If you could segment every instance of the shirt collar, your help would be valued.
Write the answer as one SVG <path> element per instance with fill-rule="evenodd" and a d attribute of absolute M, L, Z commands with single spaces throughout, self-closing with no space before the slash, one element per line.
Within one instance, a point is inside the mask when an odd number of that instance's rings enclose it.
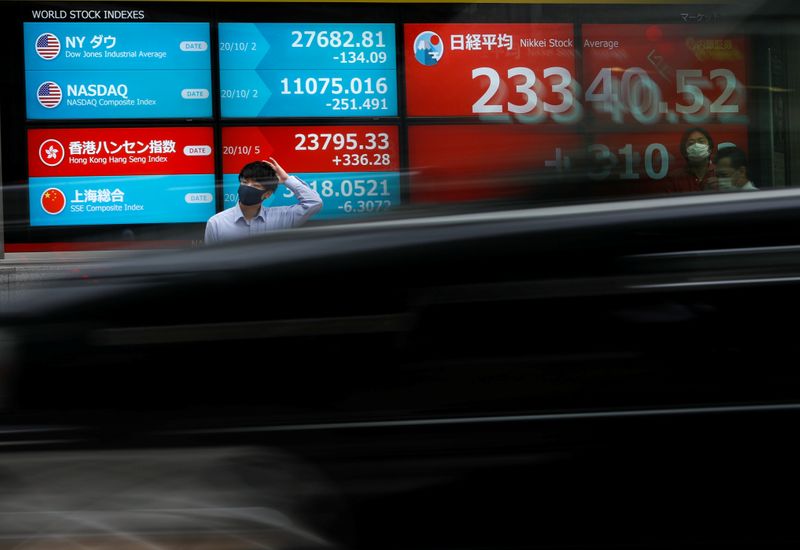
<path fill-rule="evenodd" d="M 698 181 L 704 181 L 710 177 L 715 176 L 715 165 L 709 161 L 706 172 L 702 178 L 698 178 L 691 170 L 690 166 L 686 165 L 684 170 L 686 175 L 691 177 Z"/>
<path fill-rule="evenodd" d="M 240 219 L 241 220 L 247 221 L 245 218 L 238 201 L 234 209 L 235 214 L 234 217 L 234 223 L 238 223 Z M 254 217 L 251 221 L 257 219 L 261 218 L 261 221 L 266 221 L 266 208 L 262 203 L 260 211 Z"/>

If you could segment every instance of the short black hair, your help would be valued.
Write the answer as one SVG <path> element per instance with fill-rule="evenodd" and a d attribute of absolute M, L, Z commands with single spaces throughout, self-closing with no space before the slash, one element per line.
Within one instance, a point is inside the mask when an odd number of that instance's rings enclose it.
<path fill-rule="evenodd" d="M 695 132 L 699 132 L 705 136 L 709 143 L 709 147 L 710 151 L 714 151 L 714 143 L 713 139 L 708 131 L 701 127 L 693 127 L 686 130 L 683 134 L 680 143 L 680 152 L 683 157 L 688 160 L 688 157 L 686 151 L 686 144 L 690 135 Z"/>
<path fill-rule="evenodd" d="M 720 159 L 726 158 L 730 159 L 731 166 L 734 170 L 738 170 L 743 167 L 747 168 L 747 159 L 745 153 L 738 147 L 733 146 L 731 147 L 726 147 L 719 150 L 716 156 L 716 163 L 719 163 Z"/>
<path fill-rule="evenodd" d="M 241 170 L 239 174 L 239 182 L 250 179 L 264 186 L 266 190 L 273 192 L 277 189 L 278 183 L 278 178 L 273 168 L 263 161 L 257 161 L 246 164 Z"/>

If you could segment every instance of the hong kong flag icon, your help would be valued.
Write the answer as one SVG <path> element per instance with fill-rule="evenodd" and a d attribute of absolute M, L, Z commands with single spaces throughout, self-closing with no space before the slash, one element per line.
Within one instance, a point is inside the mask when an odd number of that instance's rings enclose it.
<path fill-rule="evenodd" d="M 60 189 L 54 188 L 49 188 L 41 195 L 41 203 L 43 210 L 49 214 L 54 215 L 61 213 L 65 207 L 66 202 L 66 198 L 64 194 Z"/>

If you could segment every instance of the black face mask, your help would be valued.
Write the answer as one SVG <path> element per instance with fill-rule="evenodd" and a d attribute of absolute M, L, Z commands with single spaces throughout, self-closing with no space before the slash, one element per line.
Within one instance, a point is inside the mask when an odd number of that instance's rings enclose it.
<path fill-rule="evenodd" d="M 252 206 L 262 202 L 262 197 L 266 191 L 245 185 L 241 183 L 238 192 L 239 196 L 239 200 L 243 205 Z"/>

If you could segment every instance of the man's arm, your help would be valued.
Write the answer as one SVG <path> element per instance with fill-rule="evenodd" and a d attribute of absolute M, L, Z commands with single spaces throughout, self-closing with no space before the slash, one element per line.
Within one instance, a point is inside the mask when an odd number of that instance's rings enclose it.
<path fill-rule="evenodd" d="M 311 217 L 322 209 L 323 202 L 319 194 L 300 179 L 294 176 L 290 176 L 283 183 L 294 195 L 299 203 L 288 208 L 292 228 L 303 224 Z"/>
<path fill-rule="evenodd" d="M 205 238 L 204 240 L 205 244 L 210 244 L 214 243 L 218 241 L 218 229 L 216 225 L 216 220 L 210 218 L 206 225 L 205 234 Z"/>
<path fill-rule="evenodd" d="M 312 216 L 322 209 L 323 202 L 319 194 L 298 178 L 294 176 L 290 176 L 278 163 L 274 158 L 270 158 L 269 161 L 263 161 L 274 169 L 279 182 L 284 184 L 294 195 L 298 199 L 298 204 L 285 209 L 283 218 L 286 227 L 296 227 L 302 225 Z"/>

